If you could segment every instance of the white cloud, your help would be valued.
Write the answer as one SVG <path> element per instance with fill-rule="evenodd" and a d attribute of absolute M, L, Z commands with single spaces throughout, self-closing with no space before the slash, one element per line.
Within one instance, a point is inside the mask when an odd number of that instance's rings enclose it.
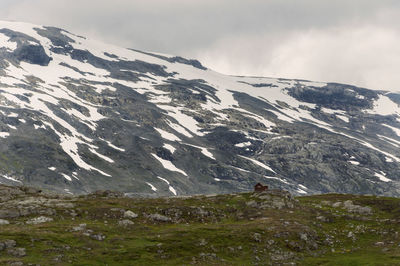
<path fill-rule="evenodd" d="M 396 29 L 368 25 L 348 26 L 336 27 L 320 30 L 305 30 L 290 32 L 284 36 L 266 35 L 257 34 L 244 36 L 232 36 L 218 41 L 213 46 L 196 52 L 199 58 L 208 63 L 210 67 L 229 74 L 295 78 L 346 83 L 377 89 L 400 90 L 400 75 L 397 74 L 400 67 L 400 31 Z"/>

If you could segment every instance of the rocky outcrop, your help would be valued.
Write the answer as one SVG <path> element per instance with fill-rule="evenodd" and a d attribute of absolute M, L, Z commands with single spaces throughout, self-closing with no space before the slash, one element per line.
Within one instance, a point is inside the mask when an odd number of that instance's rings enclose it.
<path fill-rule="evenodd" d="M 254 193 L 251 198 L 254 199 L 246 203 L 249 207 L 261 209 L 266 209 L 270 208 L 277 209 L 281 209 L 286 208 L 293 209 L 298 203 L 288 191 L 276 190 L 269 190 L 261 192 Z"/>

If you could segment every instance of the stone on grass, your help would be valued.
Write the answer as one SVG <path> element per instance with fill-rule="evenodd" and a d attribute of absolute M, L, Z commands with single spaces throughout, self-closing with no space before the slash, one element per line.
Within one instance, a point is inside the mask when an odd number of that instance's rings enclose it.
<path fill-rule="evenodd" d="M 17 257 L 21 257 L 26 256 L 26 252 L 25 248 L 10 248 L 12 249 L 8 249 L 7 252 L 9 255 Z"/>
<path fill-rule="evenodd" d="M 0 219 L 0 225 L 7 225 L 11 223 L 7 220 L 1 219 Z"/>
<path fill-rule="evenodd" d="M 27 221 L 26 223 L 29 224 L 34 224 L 32 225 L 39 224 L 53 221 L 53 218 L 42 216 L 38 216 L 40 217 L 36 217 Z"/>
<path fill-rule="evenodd" d="M 106 237 L 104 235 L 98 234 L 93 234 L 95 235 L 91 235 L 90 237 L 95 240 L 99 241 L 103 241 Z"/>
<path fill-rule="evenodd" d="M 157 214 L 152 214 L 148 217 L 152 220 L 155 221 L 163 222 L 167 222 L 171 221 L 171 218 L 167 217 L 163 215 Z"/>
<path fill-rule="evenodd" d="M 137 214 L 129 210 L 125 212 L 124 213 L 124 218 L 131 218 L 129 219 L 137 218 L 138 216 Z"/>
<path fill-rule="evenodd" d="M 127 226 L 134 225 L 134 222 L 133 222 L 129 220 L 125 219 L 126 220 L 122 220 L 118 222 L 118 225 L 123 226 Z"/>
<path fill-rule="evenodd" d="M 3 241 L 4 244 L 6 249 L 12 248 L 16 246 L 16 241 L 14 240 L 7 240 Z"/>

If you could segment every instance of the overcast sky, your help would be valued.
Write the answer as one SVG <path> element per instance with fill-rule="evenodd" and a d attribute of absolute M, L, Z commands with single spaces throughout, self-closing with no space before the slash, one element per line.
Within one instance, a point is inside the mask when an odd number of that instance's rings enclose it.
<path fill-rule="evenodd" d="M 37 24 L 62 27 L 74 33 L 126 47 L 170 54 L 199 59 L 203 64 L 217 71 L 228 74 L 294 78 L 347 83 L 378 89 L 400 89 L 400 1 L 396 0 L 204 0 L 48 0 L 0 0 L 0 19 L 30 22 Z"/>

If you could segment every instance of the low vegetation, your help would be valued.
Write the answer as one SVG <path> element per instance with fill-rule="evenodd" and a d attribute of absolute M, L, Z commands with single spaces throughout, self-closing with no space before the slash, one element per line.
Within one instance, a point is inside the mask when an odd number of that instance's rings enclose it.
<path fill-rule="evenodd" d="M 368 196 L 333 194 L 299 197 L 294 198 L 287 192 L 275 190 L 258 193 L 249 193 L 169 198 L 126 198 L 118 193 L 103 191 L 85 196 L 73 197 L 44 193 L 35 189 L 0 186 L 0 265 L 204 265 L 400 265 L 400 199 Z"/>

